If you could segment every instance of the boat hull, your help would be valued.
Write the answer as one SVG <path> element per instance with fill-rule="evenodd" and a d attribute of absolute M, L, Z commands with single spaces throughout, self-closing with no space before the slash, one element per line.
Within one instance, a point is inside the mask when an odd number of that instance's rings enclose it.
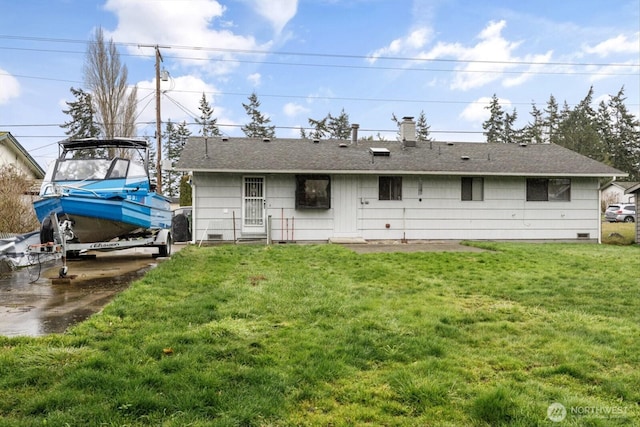
<path fill-rule="evenodd" d="M 38 218 L 41 223 L 54 212 L 59 219 L 71 221 L 73 233 L 77 242 L 82 243 L 89 243 L 105 241 L 139 232 L 150 230 L 168 229 L 171 225 L 170 201 L 162 196 L 154 194 L 148 194 L 140 200 L 133 200 L 114 196 L 110 198 L 88 197 L 73 195 L 62 195 L 46 197 L 33 203 Z"/>

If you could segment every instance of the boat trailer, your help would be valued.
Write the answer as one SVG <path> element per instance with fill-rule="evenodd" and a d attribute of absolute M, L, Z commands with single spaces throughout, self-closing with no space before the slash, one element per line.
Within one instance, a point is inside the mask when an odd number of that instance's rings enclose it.
<path fill-rule="evenodd" d="M 68 273 L 67 259 L 69 254 L 79 254 L 90 250 L 105 252 L 140 247 L 157 247 L 159 251 L 158 256 L 167 257 L 171 255 L 171 234 L 169 229 L 148 230 L 146 234 L 120 238 L 105 242 L 82 243 L 72 242 L 75 237 L 73 233 L 71 221 L 65 220 L 60 223 L 56 213 L 51 213 L 49 217 L 45 219 L 40 235 L 41 244 L 33 244 L 28 247 L 28 252 L 34 254 L 49 254 L 60 255 L 62 262 L 62 266 L 59 271 L 59 278 L 66 278 Z M 50 222 L 50 226 L 45 227 L 45 222 Z"/>

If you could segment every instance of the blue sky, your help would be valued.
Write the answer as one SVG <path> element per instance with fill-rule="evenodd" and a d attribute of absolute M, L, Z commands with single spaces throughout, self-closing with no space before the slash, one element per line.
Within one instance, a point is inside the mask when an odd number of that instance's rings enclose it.
<path fill-rule="evenodd" d="M 159 45 L 170 80 L 162 83 L 162 120 L 193 123 L 203 91 L 214 108 L 221 130 L 229 136 L 243 136 L 239 127 L 249 121 L 242 105 L 253 91 L 258 95 L 263 113 L 269 116 L 279 138 L 300 136 L 299 126 L 308 126 L 307 119 L 339 114 L 344 109 L 352 123 L 360 124 L 360 136 L 381 135 L 393 141 L 396 135 L 391 116 L 418 116 L 423 110 L 436 140 L 482 142 L 482 122 L 487 116 L 486 104 L 495 93 L 506 111 L 518 110 L 518 127 L 529 122 L 532 102 L 541 110 L 552 94 L 559 103 L 577 104 L 593 85 L 595 104 L 618 92 L 624 85 L 629 110 L 640 116 L 640 0 L 548 0 L 526 1 L 492 0 L 217 0 L 6 0 L 2 2 L 3 25 L 0 31 L 0 130 L 10 131 L 44 168 L 57 156 L 57 142 L 66 136 L 59 126 L 70 118 L 61 112 L 72 99 L 70 87 L 83 88 L 83 68 L 87 43 L 99 26 L 118 44 L 122 60 L 129 70 L 129 83 L 138 86 L 138 135 L 152 137 L 155 129 L 154 50 L 139 45 Z"/>

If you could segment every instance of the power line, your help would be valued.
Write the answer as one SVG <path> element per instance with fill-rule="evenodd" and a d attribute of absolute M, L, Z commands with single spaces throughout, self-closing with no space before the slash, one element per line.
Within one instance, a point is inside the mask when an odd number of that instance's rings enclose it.
<path fill-rule="evenodd" d="M 615 72 L 609 71 L 550 71 L 537 69 L 519 70 L 513 70 L 467 69 L 454 69 L 390 66 L 382 66 L 343 64 L 309 63 L 248 60 L 239 59 L 191 57 L 186 56 L 166 55 L 165 58 L 175 60 L 203 61 L 212 62 L 224 62 L 248 64 L 324 68 L 360 69 L 367 70 L 396 71 L 423 72 L 453 73 L 478 74 L 496 72 L 507 75 L 511 74 L 516 75 L 526 74 L 537 75 L 582 75 L 605 76 L 635 76 L 636 73 Z M 609 68 L 614 67 L 638 67 L 638 64 L 625 64 L 615 63 L 605 64 L 555 63 L 527 63 L 515 61 L 511 62 L 503 61 L 504 62 L 495 61 L 490 63 L 502 65 L 522 65 L 527 64 L 531 65 L 564 66 L 596 66 Z M 4 47 L 0 46 L 0 50 L 21 50 L 38 52 L 83 54 L 86 52 L 24 48 Z M 125 53 L 120 53 L 121 56 L 144 58 L 149 58 L 149 55 Z M 461 60 L 449 60 L 453 62 L 480 63 L 480 62 L 489 63 L 485 61 Z M 407 61 L 419 61 L 421 58 L 408 58 Z M 435 59 L 428 62 L 436 62 Z M 444 59 L 440 61 L 450 61 Z"/>
<path fill-rule="evenodd" d="M 515 61 L 466 59 L 410 57 L 398 56 L 387 56 L 352 54 L 323 53 L 315 52 L 275 51 L 252 49 L 243 49 L 181 45 L 167 45 L 164 47 L 179 50 L 243 54 L 260 55 L 277 55 L 290 56 L 346 59 L 394 61 L 404 61 L 446 63 L 514 65 L 541 65 L 564 66 L 633 67 L 639 67 L 640 64 L 616 63 L 563 62 L 559 61 L 549 62 L 514 60 Z M 0 39 L 47 42 L 48 43 L 90 44 L 96 42 L 83 40 L 58 38 L 0 35 Z M 140 43 L 128 42 L 114 42 L 116 46 L 131 47 L 141 47 Z M 175 57 L 182 59 L 200 59 L 202 58 Z M 12 49 L 34 50 L 29 48 L 18 48 L 12 47 Z M 46 50 L 42 51 L 61 52 L 65 51 Z M 149 55 L 138 55 L 128 54 L 132 56 L 151 56 Z M 318 66 L 325 66 L 322 64 L 314 64 Z"/>

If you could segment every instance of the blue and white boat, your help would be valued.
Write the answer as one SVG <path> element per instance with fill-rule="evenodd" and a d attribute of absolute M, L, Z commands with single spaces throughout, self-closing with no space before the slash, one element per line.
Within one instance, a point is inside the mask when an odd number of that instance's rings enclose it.
<path fill-rule="evenodd" d="M 116 138 L 107 140 L 89 139 L 60 141 L 60 156 L 48 169 L 40 191 L 40 199 L 33 203 L 38 220 L 43 224 L 41 231 L 41 243 L 53 241 L 53 231 L 59 226 L 64 231 L 66 243 L 81 244 L 150 237 L 163 230 L 167 233 L 171 226 L 170 200 L 155 191 L 149 177 L 149 143 L 144 140 L 125 138 Z M 161 255 L 167 256 L 167 245 L 154 245 L 159 247 Z M 51 223 L 51 218 L 57 218 L 58 222 L 54 228 Z"/>

